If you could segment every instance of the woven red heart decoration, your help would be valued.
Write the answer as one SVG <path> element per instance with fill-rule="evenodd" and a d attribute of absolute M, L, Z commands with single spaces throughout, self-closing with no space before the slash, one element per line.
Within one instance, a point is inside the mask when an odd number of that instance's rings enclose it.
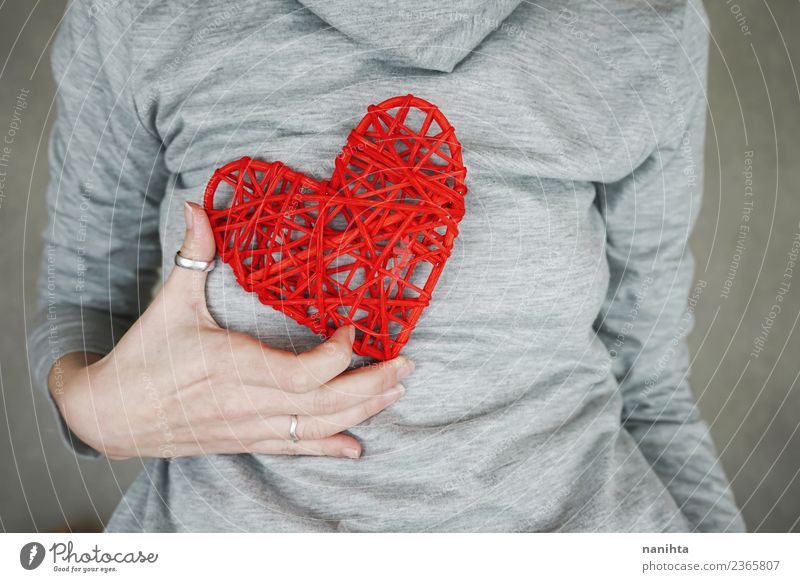
<path fill-rule="evenodd" d="M 406 344 L 437 283 L 458 234 L 458 224 L 464 215 L 465 169 L 454 129 L 435 105 L 410 95 L 394 97 L 369 108 L 367 114 L 350 134 L 328 180 L 317 181 L 278 162 L 258 161 L 245 157 L 217 169 L 205 190 L 204 205 L 211 221 L 219 255 L 232 269 L 240 286 L 256 294 L 261 302 L 282 312 L 326 338 L 341 326 L 353 323 L 357 330 L 354 352 L 381 360 L 395 358 Z"/>

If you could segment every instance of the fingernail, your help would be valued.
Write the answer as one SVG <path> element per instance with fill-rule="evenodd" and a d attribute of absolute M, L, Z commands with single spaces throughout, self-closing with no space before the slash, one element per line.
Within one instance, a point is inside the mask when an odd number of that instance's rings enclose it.
<path fill-rule="evenodd" d="M 383 393 L 383 398 L 386 403 L 392 403 L 398 400 L 404 395 L 405 391 L 405 387 L 401 384 L 397 384 L 392 388 Z"/>
<path fill-rule="evenodd" d="M 404 357 L 400 356 L 392 362 L 393 365 L 398 366 L 398 370 L 397 375 L 398 379 L 403 379 L 409 376 L 413 371 L 415 367 L 412 361 L 409 360 Z"/>
<path fill-rule="evenodd" d="M 353 448 L 346 448 L 342 451 L 345 456 L 346 456 L 353 459 L 357 459 L 361 457 L 361 452 L 359 449 Z"/>
<path fill-rule="evenodd" d="M 193 212 L 191 207 L 188 202 L 184 202 L 184 213 L 186 229 L 190 231 L 193 227 Z"/>
<path fill-rule="evenodd" d="M 354 325 L 350 325 L 349 328 L 349 333 L 350 343 L 352 344 L 355 340 L 356 334 L 356 330 Z"/>

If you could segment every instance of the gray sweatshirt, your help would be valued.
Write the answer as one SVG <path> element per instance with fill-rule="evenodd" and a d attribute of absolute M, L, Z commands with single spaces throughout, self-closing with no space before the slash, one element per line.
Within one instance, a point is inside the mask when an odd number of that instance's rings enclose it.
<path fill-rule="evenodd" d="M 107 526 L 114 531 L 741 531 L 743 524 L 687 382 L 688 356 L 685 338 L 704 282 L 695 282 L 687 240 L 701 201 L 708 24 L 700 1 L 629 2 L 497 1 L 207 0 L 151 1 L 77 0 L 71 3 L 52 52 L 59 111 L 50 147 L 52 169 L 39 319 L 30 333 L 31 366 L 42 388 L 54 358 L 73 351 L 107 353 L 147 304 L 153 288 L 168 272 L 183 235 L 182 202 L 198 201 L 214 168 L 244 155 L 283 162 L 318 179 L 328 177 L 349 132 L 372 103 L 409 92 L 437 104 L 452 123 L 463 146 L 469 192 L 459 237 L 431 301 L 403 353 L 417 364 L 403 399 L 351 431 L 365 446 L 362 460 L 254 455 L 220 455 L 147 461 Z M 221 326 L 249 333 L 277 348 L 302 351 L 321 341 L 313 333 L 241 289 L 228 265 L 220 264 L 207 281 L 209 309 Z M 79 455 L 98 455 L 65 428 L 63 432 Z"/>

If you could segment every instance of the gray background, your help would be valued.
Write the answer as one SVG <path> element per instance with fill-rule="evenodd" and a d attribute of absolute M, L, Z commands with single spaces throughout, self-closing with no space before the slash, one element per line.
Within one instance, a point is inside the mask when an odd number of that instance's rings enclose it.
<path fill-rule="evenodd" d="M 796 268 L 779 314 L 770 328 L 765 348 L 756 358 L 750 353 L 775 300 L 789 260 L 788 253 L 800 229 L 800 88 L 793 63 L 800 55 L 800 2 L 796 0 L 708 0 L 712 37 L 705 198 L 693 245 L 697 259 L 697 278 L 707 282 L 696 309 L 697 323 L 689 340 L 694 354 L 692 382 L 701 409 L 707 419 L 751 531 L 800 531 L 800 441 L 798 411 L 800 407 L 800 333 L 796 328 L 800 311 L 800 268 Z M 0 391 L 0 529 L 7 531 L 98 530 L 141 465 L 137 462 L 79 461 L 61 444 L 49 404 L 31 385 L 25 352 L 26 320 L 34 311 L 37 268 L 41 250 L 40 233 L 45 223 L 43 196 L 47 181 L 46 143 L 53 114 L 53 83 L 50 77 L 48 52 L 65 0 L 0 0 L 0 139 L 7 135 L 20 89 L 29 90 L 21 129 L 14 135 L 6 181 L 0 203 Z M 745 223 L 745 154 L 752 150 L 753 207 Z M 748 227 L 741 252 L 736 251 L 741 224 Z M 721 292 L 727 279 L 732 285 L 727 299 Z"/>

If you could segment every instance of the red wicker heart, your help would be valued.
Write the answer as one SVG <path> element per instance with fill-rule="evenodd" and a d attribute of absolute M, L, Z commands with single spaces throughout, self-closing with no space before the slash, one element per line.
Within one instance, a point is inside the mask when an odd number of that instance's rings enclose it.
<path fill-rule="evenodd" d="M 277 162 L 262 162 L 245 157 L 217 169 L 206 188 L 204 204 L 210 218 L 220 256 L 232 268 L 241 287 L 257 294 L 261 302 L 282 312 L 327 338 L 339 326 L 353 323 L 357 329 L 356 353 L 382 360 L 396 357 L 408 340 L 433 291 L 451 251 L 464 211 L 466 171 L 454 130 L 437 106 L 410 95 L 394 97 L 374 106 L 350 134 L 329 180 L 318 181 Z"/>

